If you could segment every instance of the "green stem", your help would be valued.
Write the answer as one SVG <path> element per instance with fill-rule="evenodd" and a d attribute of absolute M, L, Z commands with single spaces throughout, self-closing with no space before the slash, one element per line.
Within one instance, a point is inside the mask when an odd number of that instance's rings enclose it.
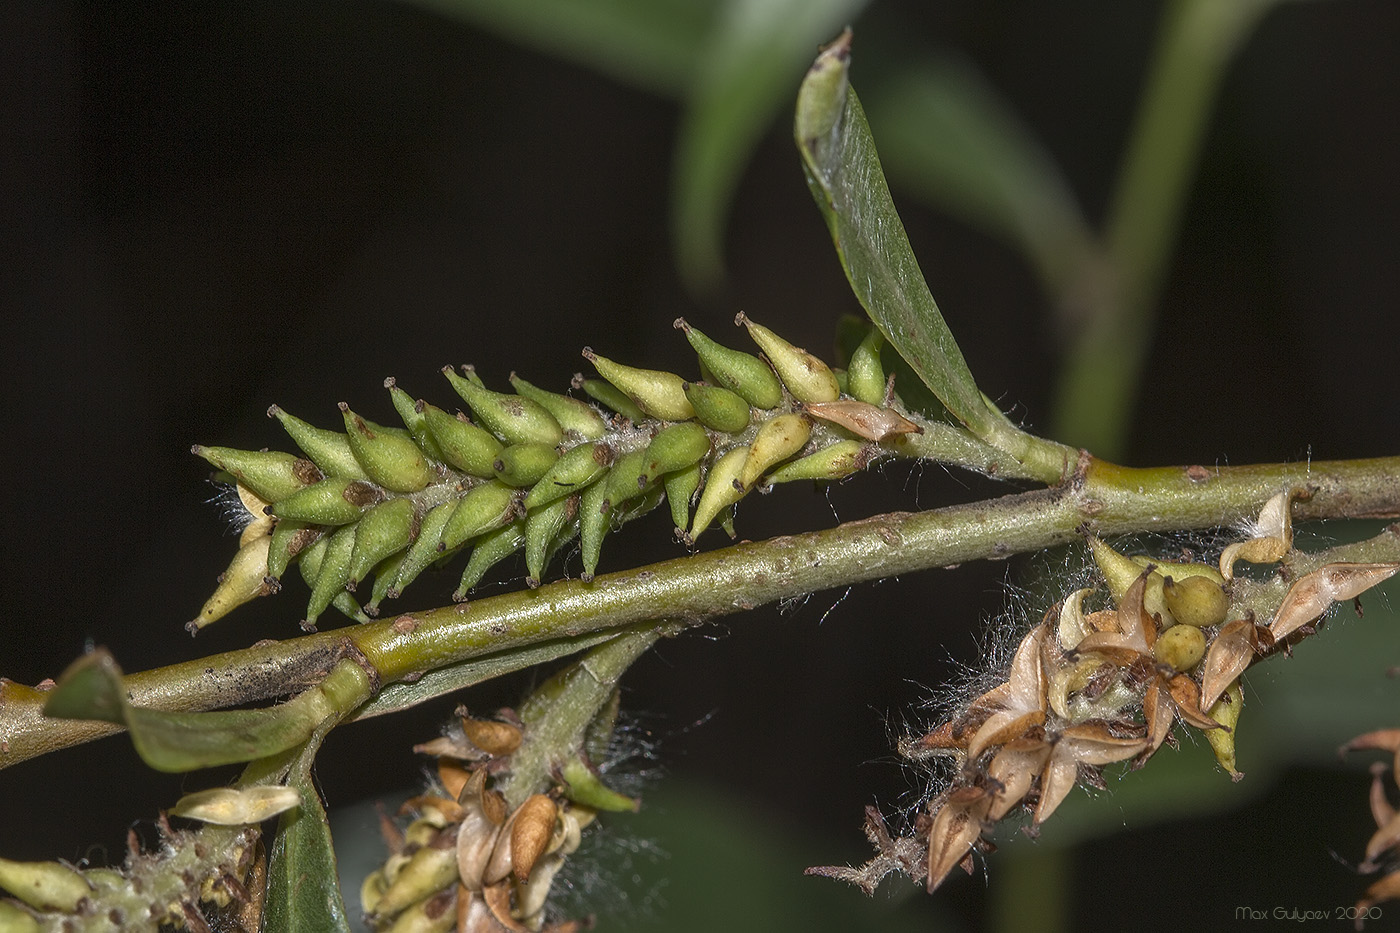
<path fill-rule="evenodd" d="M 1232 467 L 1126 468 L 1084 456 L 1070 481 L 1058 487 L 917 513 L 894 513 L 851 522 L 828 530 L 740 544 L 595 578 L 591 583 L 565 579 L 539 588 L 218 655 L 124 677 L 132 704 L 162 709 L 213 709 L 281 696 L 318 681 L 335 661 L 357 651 L 387 685 L 472 659 L 542 642 L 666 618 L 688 623 L 738 612 L 801 594 L 980 559 L 999 559 L 1076 540 L 1087 529 L 1102 535 L 1214 528 L 1252 518 L 1272 494 L 1299 485 L 1313 489 L 1312 497 L 1293 506 L 1296 520 L 1400 516 L 1400 458 Z M 0 683 L 0 762 L 6 765 L 119 730 L 104 724 L 48 720 L 39 715 L 44 693 L 6 681 Z"/>
<path fill-rule="evenodd" d="M 1167 6 L 1140 108 L 1108 213 L 1105 235 L 1110 271 L 1107 287 L 1082 289 L 1088 317 L 1068 353 L 1058 390 L 1056 423 L 1049 434 L 1111 457 L 1121 456 L 1153 330 L 1152 315 L 1177 236 L 1186 196 L 1223 73 L 1232 55 L 1275 0 L 1175 0 Z M 1091 268 L 1085 274 L 1102 275 L 1104 270 Z"/>

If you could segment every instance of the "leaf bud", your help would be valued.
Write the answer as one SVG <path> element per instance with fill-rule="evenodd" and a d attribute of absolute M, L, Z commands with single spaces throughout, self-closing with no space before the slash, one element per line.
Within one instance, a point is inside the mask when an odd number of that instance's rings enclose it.
<path fill-rule="evenodd" d="M 508 379 L 518 395 L 536 402 L 549 411 L 564 430 L 586 440 L 598 440 L 607 434 L 608 426 L 604 418 L 589 404 L 566 395 L 551 392 L 538 388 L 512 372 Z"/>
<path fill-rule="evenodd" d="M 750 489 L 770 467 L 787 459 L 800 451 L 806 444 L 811 434 L 811 421 L 803 415 L 788 413 L 774 416 L 760 426 L 749 448 L 748 456 L 737 478 L 745 490 Z"/>
<path fill-rule="evenodd" d="M 366 482 L 343 478 L 331 477 L 297 492 L 272 506 L 273 514 L 279 518 L 319 525 L 343 525 L 357 521 L 365 509 L 383 499 L 382 492 Z"/>
<path fill-rule="evenodd" d="M 365 420 L 350 410 L 347 404 L 342 402 L 340 407 L 343 414 L 349 443 L 353 454 L 373 481 L 394 492 L 409 493 L 420 491 L 436 478 L 434 471 L 430 468 L 422 451 L 409 437 L 396 433 L 392 430 Z"/>
<path fill-rule="evenodd" d="M 739 395 L 721 386 L 686 382 L 683 387 L 700 423 L 714 430 L 732 434 L 743 431 L 750 423 L 751 413 L 749 403 Z"/>
<path fill-rule="evenodd" d="M 417 533 L 418 518 L 413 502 L 407 498 L 392 498 L 369 509 L 356 525 L 356 534 L 345 588 L 354 591 L 361 580 L 381 561 L 406 549 Z"/>
<path fill-rule="evenodd" d="M 680 376 L 670 373 L 627 366 L 598 355 L 591 348 L 585 347 L 581 354 L 591 362 L 600 374 L 628 397 L 647 415 L 666 421 L 684 421 L 695 417 L 695 413 L 684 391 L 684 381 Z"/>
<path fill-rule="evenodd" d="M 498 455 L 493 465 L 496 478 L 509 485 L 521 488 L 531 486 L 543 478 L 559 458 L 559 454 L 555 446 L 542 443 L 517 443 L 505 447 Z"/>
<path fill-rule="evenodd" d="M 761 359 L 751 354 L 723 346 L 686 323 L 684 318 L 677 318 L 674 326 L 682 330 L 698 356 L 706 381 L 734 392 L 751 405 L 766 410 L 774 409 L 783 402 L 782 384 L 770 366 Z"/>
<path fill-rule="evenodd" d="M 351 450 L 347 436 L 340 432 L 315 427 L 273 405 L 268 410 L 268 416 L 277 418 L 294 442 L 326 476 L 360 480 L 370 479 Z"/>
<path fill-rule="evenodd" d="M 736 324 L 747 326 L 750 337 L 763 349 L 786 388 L 793 397 L 804 403 L 834 402 L 840 395 L 839 383 L 827 364 L 808 352 L 789 343 L 769 329 L 753 322 L 741 312 L 736 317 Z"/>
<path fill-rule="evenodd" d="M 604 476 L 614 460 L 614 449 L 606 443 L 587 443 L 575 446 L 560 455 L 544 475 L 537 480 L 525 498 L 523 504 L 526 509 L 532 509 L 581 490 Z"/>
<path fill-rule="evenodd" d="M 472 476 L 489 478 L 494 475 L 492 464 L 504 445 L 496 436 L 472 423 L 463 415 L 454 416 L 435 406 L 424 404 L 424 415 L 429 430 L 436 441 L 445 463 Z"/>
<path fill-rule="evenodd" d="M 1166 604 L 1172 615 L 1179 623 L 1197 627 L 1218 625 L 1224 621 L 1229 607 L 1229 598 L 1220 584 L 1205 576 L 1190 576 L 1178 581 L 1173 575 L 1164 576 L 1163 593 Z"/>
<path fill-rule="evenodd" d="M 489 430 L 508 444 L 522 444 L 526 443 L 556 446 L 563 440 L 563 429 L 551 413 L 536 401 L 517 395 L 491 391 L 473 380 L 459 376 L 449 367 L 444 367 L 443 371 L 456 391 L 468 404 L 479 421 Z"/>
<path fill-rule="evenodd" d="M 319 469 L 309 460 L 286 453 L 273 451 L 245 451 L 222 447 L 209 447 L 194 445 L 190 451 L 216 467 L 231 474 L 238 482 L 269 502 L 275 502 L 321 480 L 323 476 Z"/>

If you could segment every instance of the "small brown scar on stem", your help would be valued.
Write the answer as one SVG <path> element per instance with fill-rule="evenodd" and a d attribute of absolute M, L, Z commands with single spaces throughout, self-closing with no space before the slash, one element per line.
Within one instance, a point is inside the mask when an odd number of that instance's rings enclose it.
<path fill-rule="evenodd" d="M 416 630 L 420 623 L 410 615 L 402 615 L 394 620 L 391 624 L 391 629 L 398 634 L 405 635 L 409 634 Z"/>

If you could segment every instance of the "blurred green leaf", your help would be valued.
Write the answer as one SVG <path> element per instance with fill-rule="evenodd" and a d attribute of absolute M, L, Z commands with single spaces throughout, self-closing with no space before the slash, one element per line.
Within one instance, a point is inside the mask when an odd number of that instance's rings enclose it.
<path fill-rule="evenodd" d="M 262 931 L 282 933 L 349 933 L 350 927 L 338 880 L 337 864 L 327 817 L 310 776 L 311 765 L 322 738 L 334 721 L 329 721 L 307 743 L 290 769 L 287 784 L 301 792 L 302 805 L 282 814 L 269 860 L 266 902 Z"/>
<path fill-rule="evenodd" d="M 815 49 L 859 13 L 869 0 L 727 0 L 701 59 L 679 135 L 673 173 L 673 237 L 682 274 L 692 288 L 713 287 L 723 275 L 723 230 L 736 185 L 760 137 L 792 96 Z"/>
<path fill-rule="evenodd" d="M 924 279 L 888 190 L 873 139 L 859 101 L 847 80 L 850 40 L 849 33 L 819 56 L 799 90 L 795 135 L 813 195 L 826 220 L 845 272 L 859 301 L 888 339 L 951 413 L 983 439 L 1001 430 L 1000 416 L 989 409 Z"/>
<path fill-rule="evenodd" d="M 931 204 L 1021 248 L 1039 275 L 1047 294 L 1059 296 L 1097 251 L 1096 240 L 1058 166 L 1006 101 L 970 63 L 950 55 L 932 56 L 906 67 L 867 97 L 871 122 L 880 128 L 882 156 L 892 179 Z"/>
<path fill-rule="evenodd" d="M 415 4 L 597 70 L 616 79 L 650 91 L 683 97 L 700 65 L 702 50 L 718 9 L 714 0 L 499 0 L 409 0 Z"/>
<path fill-rule="evenodd" d="M 107 650 L 98 649 L 77 660 L 66 670 L 44 704 L 44 714 L 55 718 L 100 720 L 124 726 L 129 731 L 134 746 L 145 764 L 160 771 L 180 772 L 261 758 L 290 749 L 305 741 L 329 711 L 315 688 L 282 705 L 262 709 L 189 713 L 169 712 L 133 707 L 127 701 L 120 668 Z"/>

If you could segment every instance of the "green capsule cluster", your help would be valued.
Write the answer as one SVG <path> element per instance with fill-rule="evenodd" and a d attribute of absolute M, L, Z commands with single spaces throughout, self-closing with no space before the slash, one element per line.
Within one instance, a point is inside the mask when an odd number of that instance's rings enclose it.
<path fill-rule="evenodd" d="M 441 370 L 462 405 L 439 407 L 414 397 L 390 378 L 384 382 L 402 426 L 373 423 L 341 402 L 339 429 L 319 428 L 274 406 L 268 411 L 286 430 L 299 453 L 194 446 L 193 451 L 217 468 L 216 480 L 235 484 L 251 519 L 216 593 L 189 627 L 194 631 L 250 599 L 277 591 L 294 564 L 311 590 L 303 626 L 310 630 L 332 606 L 360 622 L 378 614 L 382 601 L 397 597 L 424 571 L 462 554 L 467 560 L 454 598 L 461 600 L 502 560 L 523 551 L 528 585 L 538 585 L 555 556 L 577 539 L 586 581 L 595 573 L 607 534 L 667 501 L 678 536 L 688 545 L 715 523 L 731 532 L 734 505 L 751 491 L 791 480 L 839 480 L 877 458 L 889 431 L 864 428 L 897 420 L 918 430 L 888 405 L 878 352 L 861 353 L 850 378 L 741 314 L 734 323 L 745 327 L 761 353 L 728 348 L 678 318 L 676 323 L 698 356 L 698 378 L 628 366 L 584 348 L 599 378 L 574 377 L 583 398 L 549 392 L 511 373 L 509 392 L 490 388 L 471 366 Z"/>

